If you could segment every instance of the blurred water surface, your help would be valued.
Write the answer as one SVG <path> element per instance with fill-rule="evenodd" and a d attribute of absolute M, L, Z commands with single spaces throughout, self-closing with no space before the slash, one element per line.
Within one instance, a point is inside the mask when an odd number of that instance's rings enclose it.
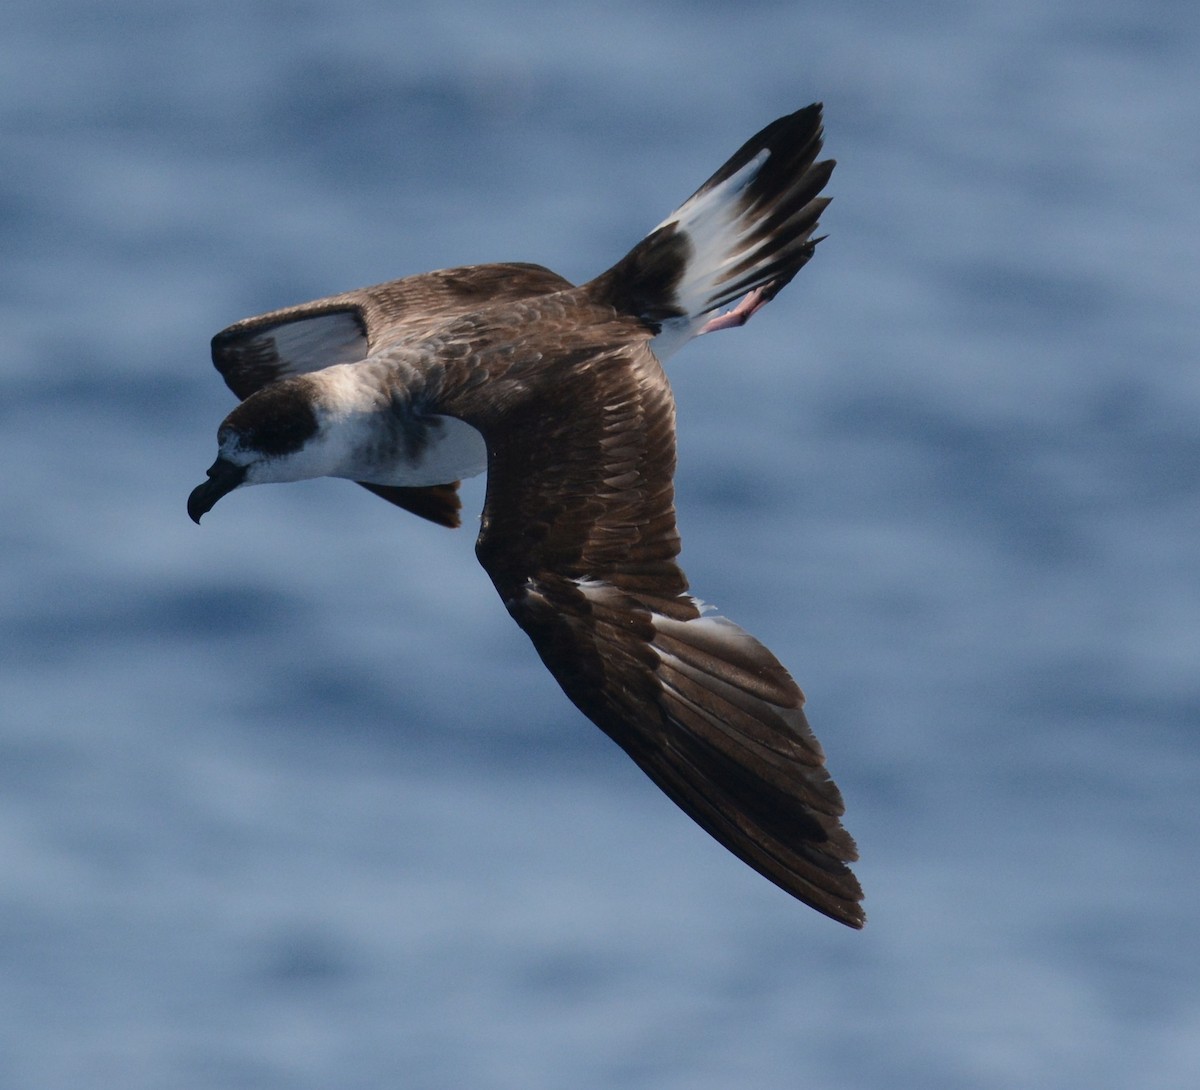
<path fill-rule="evenodd" d="M 403 4 L 14 0 L 0 42 L 0 852 L 0 1085 L 27 1088 L 724 1088 L 729 1086 L 1191 1088 L 1200 1065 L 1200 929 L 1196 928 L 1200 690 L 1200 369 L 1196 368 L 1200 16 L 1194 4 L 1160 3 L 611 3 L 591 10 L 486 1 L 418 10 Z M 338 481 L 251 490 L 227 499 L 198 531 L 183 513 L 231 400 L 206 358 L 210 334 L 243 315 L 428 268 L 507 258 L 540 261 L 579 281 L 613 262 L 764 122 L 823 98 L 835 196 L 819 257 L 749 329 L 696 342 L 671 367 L 680 413 L 679 513 L 694 590 L 768 642 L 803 684 L 862 849 L 870 926 L 856 935 L 800 907 L 706 839 L 564 700 L 474 564 L 471 535 L 425 525 Z M 477 481 L 465 489 L 469 523 L 483 498 Z"/>

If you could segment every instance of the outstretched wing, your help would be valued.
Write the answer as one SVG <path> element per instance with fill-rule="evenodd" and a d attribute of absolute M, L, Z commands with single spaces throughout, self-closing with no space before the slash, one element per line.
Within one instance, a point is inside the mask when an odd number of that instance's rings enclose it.
<path fill-rule="evenodd" d="M 854 927 L 862 926 L 861 889 L 845 862 L 857 858 L 854 843 L 838 821 L 844 805 L 802 711 L 803 693 L 768 649 L 732 622 L 702 611 L 675 560 L 680 549 L 673 503 L 675 449 L 673 397 L 659 364 L 643 341 L 576 360 L 540 397 L 514 407 L 489 441 L 488 489 L 477 553 L 509 610 L 571 700 L 629 754 L 662 790 L 723 845 L 783 889 L 830 917 Z"/>
<path fill-rule="evenodd" d="M 230 389 L 242 400 L 269 384 L 287 376 L 320 370 L 333 365 L 363 361 L 382 343 L 418 336 L 447 320 L 493 303 L 516 300 L 571 288 L 570 282 L 541 266 L 523 263 L 504 263 L 450 269 L 414 276 L 241 320 L 217 334 L 212 341 L 212 361 Z M 358 482 L 369 491 L 417 515 L 451 528 L 460 525 L 458 481 L 427 487 L 401 487 Z"/>

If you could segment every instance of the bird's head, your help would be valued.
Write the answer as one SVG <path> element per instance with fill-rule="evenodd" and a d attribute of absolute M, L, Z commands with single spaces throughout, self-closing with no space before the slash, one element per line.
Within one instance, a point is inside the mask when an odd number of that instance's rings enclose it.
<path fill-rule="evenodd" d="M 190 517 L 197 523 L 221 498 L 242 485 L 300 480 L 331 474 L 334 468 L 318 405 L 318 389 L 308 376 L 296 376 L 274 383 L 254 393 L 230 413 L 218 430 L 219 455 L 207 472 L 208 479 L 191 492 L 187 506 Z"/>

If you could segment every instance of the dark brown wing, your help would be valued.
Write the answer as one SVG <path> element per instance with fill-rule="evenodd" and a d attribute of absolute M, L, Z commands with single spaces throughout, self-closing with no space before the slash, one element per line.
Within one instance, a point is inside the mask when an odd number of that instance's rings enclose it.
<path fill-rule="evenodd" d="M 459 482 L 455 481 L 440 485 L 426 486 L 392 486 L 360 481 L 356 482 L 368 491 L 407 511 L 440 525 L 453 529 L 461 525 L 461 501 L 458 494 Z"/>
<path fill-rule="evenodd" d="M 496 302 L 512 301 L 571 288 L 570 282 L 541 266 L 521 262 L 455 268 L 419 275 L 275 311 L 240 321 L 220 332 L 212 340 L 212 360 L 228 386 L 241 400 L 283 377 L 363 360 L 383 343 L 420 336 L 446 320 Z M 452 528 L 460 525 L 458 482 L 419 488 L 384 486 L 358 482 L 374 494 L 421 517 Z"/>
<path fill-rule="evenodd" d="M 662 790 L 723 845 L 780 887 L 818 910 L 852 927 L 862 926 L 861 889 L 845 862 L 857 858 L 853 841 L 838 822 L 844 806 L 802 711 L 803 695 L 784 668 L 763 645 L 730 621 L 702 612 L 676 562 L 679 546 L 673 502 L 675 451 L 673 398 L 659 365 L 643 342 L 560 362 L 561 381 L 540 384 L 541 397 L 512 407 L 489 441 L 488 491 L 477 553 L 509 610 L 571 700 L 628 753 Z"/>

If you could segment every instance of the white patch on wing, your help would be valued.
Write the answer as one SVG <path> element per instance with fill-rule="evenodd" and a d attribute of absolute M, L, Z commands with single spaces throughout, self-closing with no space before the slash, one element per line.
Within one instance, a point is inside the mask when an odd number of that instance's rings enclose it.
<path fill-rule="evenodd" d="M 306 373 L 326 368 L 332 365 L 357 362 L 365 359 L 368 353 L 367 338 L 355 312 L 341 311 L 291 321 L 274 327 L 260 335 L 261 339 L 272 341 L 285 373 Z"/>
<path fill-rule="evenodd" d="M 629 602 L 634 603 L 633 608 L 649 612 L 655 629 L 670 633 L 673 628 L 677 632 L 679 626 L 697 626 L 689 630 L 696 632 L 712 630 L 715 636 L 727 635 L 729 630 L 746 635 L 741 628 L 716 612 L 716 608 L 689 594 L 680 596 L 702 613 L 700 617 L 682 621 L 667 617 L 638 601 L 635 596 L 629 595 L 605 581 L 590 576 L 573 580 L 587 598 L 611 608 Z M 665 653 L 655 646 L 656 651 L 662 658 Z"/>
<path fill-rule="evenodd" d="M 597 602 L 612 606 L 616 603 L 611 599 L 632 600 L 636 602 L 636 597 L 628 594 L 604 580 L 588 576 L 572 580 L 586 596 Z M 661 622 L 672 624 L 695 624 L 700 622 L 717 621 L 732 625 L 727 619 L 714 615 L 715 608 L 688 594 L 683 594 L 683 598 L 706 616 L 684 622 L 674 621 L 639 603 L 635 607 L 649 612 L 656 626 Z"/>

